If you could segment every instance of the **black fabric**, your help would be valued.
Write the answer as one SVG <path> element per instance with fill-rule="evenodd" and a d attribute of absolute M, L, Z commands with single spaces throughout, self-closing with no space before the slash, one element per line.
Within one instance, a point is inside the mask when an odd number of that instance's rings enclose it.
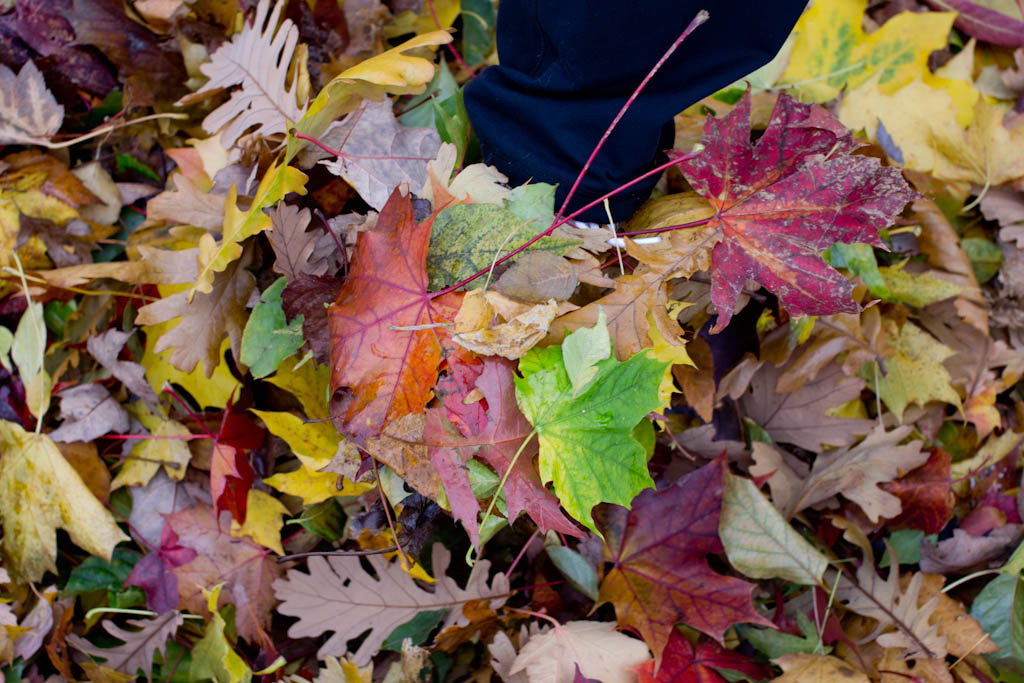
<path fill-rule="evenodd" d="M 770 62 L 793 27 L 806 1 L 686 0 L 500 0 L 497 33 L 500 66 L 489 67 L 465 87 L 465 99 L 469 116 L 480 140 L 485 161 L 507 174 L 514 185 L 528 181 L 558 183 L 557 208 L 598 140 L 632 91 L 702 7 L 709 10 L 710 19 L 695 30 L 651 81 L 612 134 L 574 196 L 570 212 L 652 168 L 660 153 L 672 146 L 672 116 L 693 103 Z M 656 177 L 611 199 L 613 218 L 625 220 L 650 193 Z M 600 205 L 580 216 L 581 220 L 604 221 L 606 213 Z"/>

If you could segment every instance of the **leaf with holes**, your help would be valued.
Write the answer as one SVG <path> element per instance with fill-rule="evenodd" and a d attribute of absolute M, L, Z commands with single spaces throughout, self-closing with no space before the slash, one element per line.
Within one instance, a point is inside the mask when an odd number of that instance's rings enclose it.
<path fill-rule="evenodd" d="M 67 640 L 73 647 L 89 655 L 104 659 L 103 666 L 134 677 L 140 668 L 147 677 L 152 669 L 154 653 L 159 652 L 164 656 L 167 641 L 184 621 L 183 613 L 172 610 L 150 620 L 140 619 L 127 620 L 127 625 L 141 629 L 136 631 L 127 630 L 110 621 L 103 622 L 103 627 L 111 636 L 124 642 L 111 648 L 100 648 L 80 636 L 73 634 L 68 635 Z"/>
<path fill-rule="evenodd" d="M 360 235 L 353 258 L 353 267 L 328 315 L 331 337 L 332 392 L 344 387 L 347 393 L 334 413 L 340 430 L 362 438 L 378 435 L 389 422 L 402 416 L 421 412 L 433 395 L 432 389 L 437 379 L 445 333 L 440 327 L 453 319 L 458 307 L 457 296 L 432 298 L 427 290 L 426 253 L 431 227 L 430 221 L 418 225 L 413 216 L 411 198 L 395 189 L 379 217 L 376 229 Z"/>
<path fill-rule="evenodd" d="M 746 280 L 755 280 L 778 296 L 783 306 L 793 315 L 822 315 L 859 310 L 851 297 L 853 283 L 826 264 L 818 254 L 836 242 L 869 244 L 885 248 L 876 231 L 886 227 L 915 195 L 896 168 L 883 167 L 877 159 L 849 154 L 860 145 L 842 125 L 821 107 L 799 103 L 784 93 L 779 97 L 767 128 L 755 145 L 751 141 L 749 93 L 724 119 L 707 119 L 703 138 L 704 150 L 695 158 L 680 164 L 681 171 L 696 191 L 710 201 L 716 212 L 707 225 L 725 237 L 714 246 L 711 257 L 712 301 L 720 316 L 713 331 L 721 331 L 728 323 Z"/>
<path fill-rule="evenodd" d="M 648 490 L 641 492 L 633 501 L 631 510 L 616 506 L 602 506 L 598 513 L 598 525 L 606 540 L 606 558 L 614 564 L 600 585 L 599 602 L 613 602 L 621 626 L 636 629 L 660 660 L 676 623 L 682 622 L 721 641 L 729 627 L 737 623 L 772 624 L 755 610 L 751 600 L 754 584 L 717 573 L 708 565 L 707 555 L 725 550 L 718 536 L 726 463 L 718 459 L 685 476 L 674 485 L 660 491 Z"/>

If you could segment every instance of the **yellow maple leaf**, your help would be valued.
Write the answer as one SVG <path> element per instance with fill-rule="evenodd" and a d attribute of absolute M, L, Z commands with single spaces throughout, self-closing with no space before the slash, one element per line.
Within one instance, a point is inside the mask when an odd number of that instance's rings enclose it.
<path fill-rule="evenodd" d="M 307 423 L 289 412 L 280 412 L 252 410 L 264 423 L 270 432 L 284 440 L 295 454 L 305 457 L 315 464 L 313 468 L 318 471 L 332 462 L 336 455 L 340 455 L 341 459 L 351 464 L 352 476 L 358 469 L 360 458 L 355 446 L 339 434 L 332 422 L 313 422 Z"/>
<path fill-rule="evenodd" d="M 893 94 L 886 94 L 874 81 L 846 94 L 840 108 L 840 119 L 847 127 L 864 130 L 873 141 L 879 140 L 879 125 L 883 126 L 894 147 L 898 149 L 906 168 L 930 174 L 941 180 L 996 185 L 1024 176 L 1024 119 L 1018 119 L 1007 128 L 1003 119 L 1011 107 L 1011 103 L 991 103 L 984 98 L 977 99 L 971 124 L 965 130 L 958 122 L 948 93 L 928 86 L 918 79 Z"/>
<path fill-rule="evenodd" d="M 659 361 L 669 363 L 666 367 L 658 391 L 659 399 L 666 408 L 670 403 L 672 393 L 676 390 L 672 369 L 674 365 L 687 365 L 696 368 L 686 349 L 685 344 L 678 341 L 672 341 L 666 338 L 656 324 L 653 313 L 649 311 L 647 315 L 649 325 L 648 334 L 652 342 L 652 346 L 649 350 L 650 355 Z"/>
<path fill-rule="evenodd" d="M 145 486 L 162 466 L 169 477 L 180 481 L 184 477 L 191 455 L 187 440 L 174 438 L 180 436 L 190 436 L 189 430 L 181 423 L 150 413 L 140 401 L 125 407 L 156 438 L 139 440 L 111 485 L 112 490 L 122 486 Z"/>
<path fill-rule="evenodd" d="M 190 295 L 196 291 L 206 293 L 212 292 L 214 274 L 225 270 L 229 264 L 240 257 L 242 252 L 241 241 L 272 227 L 272 220 L 263 210 L 274 205 L 290 192 L 306 194 L 305 183 L 309 178 L 298 169 L 284 164 L 274 163 L 266 172 L 258 188 L 250 209 L 242 213 L 237 206 L 237 190 L 233 184 L 225 200 L 225 213 L 220 243 L 209 233 L 204 233 L 199 240 L 198 276 Z"/>
<path fill-rule="evenodd" d="M 327 402 L 330 374 L 328 366 L 309 361 L 304 363 L 297 357 L 293 356 L 283 362 L 278 368 L 274 375 L 265 380 L 292 394 L 300 403 L 307 417 L 311 419 L 322 419 L 330 416 Z"/>
<path fill-rule="evenodd" d="M 860 374 L 901 422 L 904 411 L 909 404 L 923 405 L 932 400 L 943 401 L 961 408 L 961 399 L 951 384 L 952 378 L 941 362 L 954 354 L 953 350 L 941 343 L 912 323 L 908 322 L 903 325 L 898 337 L 888 343 L 893 355 L 885 357 L 885 374 L 866 371 Z"/>
<path fill-rule="evenodd" d="M 317 470 L 323 463 L 303 455 L 296 454 L 302 466 L 297 470 L 285 473 L 278 473 L 264 479 L 264 483 L 284 493 L 297 496 L 308 506 L 336 496 L 357 496 L 373 488 L 374 484 L 364 483 L 353 483 L 349 479 L 330 472 L 322 472 Z M 342 488 L 338 488 L 339 478 L 342 482 Z"/>
<path fill-rule="evenodd" d="M 245 523 L 240 525 L 234 518 L 231 523 L 231 534 L 235 537 L 249 536 L 255 542 L 266 547 L 280 555 L 285 555 L 281 541 L 280 532 L 283 521 L 283 517 L 289 513 L 286 507 L 278 500 L 265 492 L 250 488 L 247 495 L 247 510 Z"/>
<path fill-rule="evenodd" d="M 970 84 L 933 75 L 927 69 L 928 56 L 934 51 L 944 48 L 956 14 L 937 12 L 903 12 L 893 17 L 870 35 L 860 28 L 868 0 L 816 0 L 799 21 L 795 29 L 796 39 L 782 82 L 810 101 L 822 102 L 835 98 L 844 87 L 854 88 L 874 78 L 883 92 L 889 95 L 921 75 L 932 87 L 945 89 L 957 107 L 964 126 L 969 122 L 971 108 L 977 96 Z"/>
<path fill-rule="evenodd" d="M 2 543 L 5 566 L 21 580 L 39 581 L 47 570 L 56 572 L 56 529 L 64 528 L 74 543 L 90 553 L 110 560 L 114 548 L 118 543 L 129 539 L 119 528 L 111 515 L 95 497 L 72 466 L 65 460 L 52 440 L 46 435 L 29 433 L 13 422 L 0 421 L 0 511 L 4 532 Z"/>

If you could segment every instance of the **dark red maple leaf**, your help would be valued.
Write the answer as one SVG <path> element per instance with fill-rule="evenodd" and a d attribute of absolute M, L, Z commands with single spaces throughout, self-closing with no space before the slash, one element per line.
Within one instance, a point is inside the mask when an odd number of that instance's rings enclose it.
<path fill-rule="evenodd" d="M 355 250 L 352 269 L 328 315 L 331 338 L 332 392 L 345 387 L 346 392 L 332 411 L 340 431 L 364 438 L 379 434 L 386 424 L 401 416 L 422 412 L 431 398 L 442 356 L 444 330 L 430 326 L 451 321 L 458 308 L 459 295 L 432 298 L 427 290 L 426 258 L 432 221 L 416 224 L 411 199 L 396 189 L 382 209 L 375 229 L 360 235 Z"/>
<path fill-rule="evenodd" d="M 883 483 L 882 488 L 900 499 L 902 506 L 902 513 L 888 523 L 890 527 L 919 529 L 928 534 L 938 533 L 945 527 L 951 517 L 956 498 L 952 491 L 951 466 L 951 455 L 940 448 L 932 448 L 931 455 L 926 462 L 895 481 Z"/>
<path fill-rule="evenodd" d="M 478 400 L 466 402 L 468 395 L 472 392 L 483 369 L 482 360 L 475 354 L 461 347 L 457 347 L 446 358 L 447 372 L 439 379 L 434 391 L 444 404 L 448 418 L 461 434 L 469 436 L 478 432 L 484 428 L 487 422 L 486 411 L 486 401 Z"/>
<path fill-rule="evenodd" d="M 552 530 L 577 536 L 582 533 L 561 511 L 559 502 L 541 482 L 534 460 L 538 452 L 537 440 L 532 438 L 533 428 L 517 407 L 513 378 L 513 364 L 503 359 L 488 357 L 483 360 L 483 369 L 476 383 L 488 406 L 486 426 L 475 435 L 461 435 L 449 421 L 444 407 L 433 408 L 428 413 L 424 437 L 431 459 L 442 480 L 455 517 L 462 521 L 474 544 L 478 545 L 477 515 L 480 507 L 472 492 L 465 466 L 476 450 L 477 457 L 495 469 L 500 477 L 504 475 L 524 440 L 530 438 L 505 482 L 504 491 L 509 519 L 513 520 L 524 510 L 542 531 Z"/>
<path fill-rule="evenodd" d="M 884 247 L 876 232 L 888 225 L 915 195 L 896 168 L 883 167 L 877 159 L 849 154 L 859 145 L 847 129 L 820 106 L 799 103 L 784 94 L 779 97 L 766 130 L 756 144 L 751 143 L 749 92 L 725 118 L 706 120 L 702 153 L 679 167 L 694 189 L 708 199 L 717 212 L 707 224 L 723 236 L 711 252 L 711 298 L 719 314 L 714 332 L 726 327 L 745 282 L 753 279 L 774 293 L 792 315 L 822 315 L 859 310 L 851 298 L 852 282 L 827 265 L 818 254 L 836 242 L 859 242 Z"/>
<path fill-rule="evenodd" d="M 178 580 L 172 570 L 193 560 L 197 553 L 191 548 L 179 545 L 179 538 L 170 524 L 165 524 L 162 530 L 160 547 L 144 556 L 133 568 L 124 584 L 140 586 L 147 596 L 147 606 L 161 614 L 177 607 L 179 601 Z"/>
<path fill-rule="evenodd" d="M 681 478 L 675 485 L 658 491 L 647 489 L 634 497 L 631 510 L 615 505 L 603 504 L 597 508 L 597 526 L 604 536 L 606 559 L 614 564 L 600 585 L 599 602 L 613 602 L 620 626 L 634 628 L 650 647 L 659 661 L 677 622 L 682 622 L 721 641 L 726 630 L 733 624 L 743 622 L 769 626 L 774 625 L 755 611 L 751 598 L 755 584 L 713 572 L 707 561 L 707 554 L 725 551 L 717 533 L 721 510 L 725 460 L 720 458 Z"/>
<path fill-rule="evenodd" d="M 761 680 L 770 677 L 770 670 L 750 657 L 725 648 L 712 640 L 705 640 L 695 650 L 689 641 L 677 629 L 673 629 L 660 664 L 655 674 L 655 662 L 651 660 L 636 668 L 639 683 L 727 683 L 725 679 L 714 669 L 727 669 L 740 672 L 748 676 L 753 680 Z"/>
<path fill-rule="evenodd" d="M 223 510 L 228 510 L 239 524 L 244 524 L 247 511 L 247 496 L 255 478 L 255 472 L 243 453 L 226 444 L 218 442 L 213 447 L 210 472 L 210 487 L 217 515 Z"/>

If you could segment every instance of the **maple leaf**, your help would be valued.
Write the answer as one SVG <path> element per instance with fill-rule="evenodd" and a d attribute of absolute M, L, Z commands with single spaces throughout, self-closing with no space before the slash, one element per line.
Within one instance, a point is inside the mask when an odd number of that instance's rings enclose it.
<path fill-rule="evenodd" d="M 638 492 L 653 485 L 647 466 L 647 450 L 636 437 L 646 426 L 643 422 L 646 415 L 663 405 L 658 391 L 668 363 L 639 352 L 624 363 L 612 357 L 610 339 L 603 314 L 593 329 L 582 328 L 566 337 L 562 345 L 531 349 L 519 362 L 521 376 L 515 378 L 516 400 L 537 434 L 539 449 L 538 461 L 541 481 L 554 483 L 555 492 L 567 512 L 592 530 L 596 530 L 591 512 L 595 504 L 606 502 L 628 505 Z"/>
<path fill-rule="evenodd" d="M 510 522 L 514 521 L 520 512 L 526 512 L 543 532 L 554 530 L 564 534 L 579 536 L 581 532 L 560 512 L 558 500 L 543 486 L 533 461 L 538 451 L 535 441 L 524 445 L 525 440 L 532 439 L 533 429 L 516 405 L 512 365 L 507 362 L 487 357 L 475 385 L 487 403 L 486 424 L 478 432 L 460 433 L 449 423 L 442 406 L 428 411 L 424 439 L 430 452 L 431 461 L 438 470 L 454 514 L 465 526 L 475 547 L 479 547 L 477 520 L 479 505 L 472 493 L 465 464 L 476 450 L 476 456 L 493 467 L 500 477 L 504 477 L 517 453 L 518 457 L 503 487 Z"/>
<path fill-rule="evenodd" d="M 951 455 L 941 449 L 933 447 L 927 461 L 896 480 L 882 483 L 882 489 L 900 499 L 902 512 L 896 517 L 888 521 L 888 525 L 892 528 L 908 527 L 922 530 L 927 534 L 939 533 L 950 520 L 956 499 L 952 491 Z"/>
<path fill-rule="evenodd" d="M 240 85 L 228 101 L 206 116 L 202 127 L 210 134 L 220 131 L 221 144 L 226 148 L 234 146 L 239 137 L 249 129 L 255 127 L 254 133 L 263 136 L 286 133 L 290 124 L 301 119 L 306 110 L 297 100 L 299 77 L 295 78 L 290 89 L 285 86 L 298 39 L 299 30 L 290 19 L 279 20 L 285 3 L 276 1 L 270 12 L 271 0 L 260 0 L 254 17 L 244 22 L 240 31 L 211 55 L 210 61 L 200 66 L 200 71 L 209 79 L 197 92 L 177 102 L 179 106 L 224 89 Z"/>
<path fill-rule="evenodd" d="M 213 277 L 210 292 L 197 294 L 190 302 L 187 291 L 179 291 L 140 308 L 136 322 L 142 325 L 153 325 L 181 318 L 179 323 L 161 335 L 154 348 L 155 354 L 171 348 L 170 363 L 180 370 L 190 374 L 202 360 L 207 379 L 212 376 L 215 368 L 220 364 L 220 350 L 225 337 L 229 338 L 233 352 L 238 354 L 246 320 L 245 307 L 255 287 L 255 279 L 248 269 L 252 262 L 251 250 L 228 265 L 226 269 Z M 150 254 L 156 258 L 175 253 L 151 249 Z"/>
<path fill-rule="evenodd" d="M 860 373 L 898 420 L 902 421 L 905 408 L 912 403 L 922 405 L 934 400 L 942 401 L 960 407 L 961 399 L 951 385 L 952 379 L 948 371 L 943 365 L 944 360 L 954 355 L 954 351 L 940 343 L 933 337 L 911 322 L 906 322 L 901 329 L 899 336 L 889 342 L 889 355 L 885 361 L 885 376 L 880 376 L 867 365 Z"/>
<path fill-rule="evenodd" d="M 411 198 L 396 189 L 381 212 L 375 229 L 360 235 L 349 274 L 334 304 L 328 310 L 331 339 L 332 392 L 346 386 L 349 393 L 335 412 L 339 430 L 364 438 L 380 433 L 387 423 L 402 416 L 422 412 L 431 397 L 442 356 L 442 332 L 432 327 L 425 329 L 403 329 L 411 326 L 434 325 L 451 321 L 457 308 L 454 297 L 432 298 L 427 291 L 426 252 L 432 223 L 417 224 L 413 217 Z"/>
<path fill-rule="evenodd" d="M 770 622 L 756 612 L 751 600 L 754 584 L 713 572 L 705 556 L 724 550 L 718 535 L 724 480 L 724 461 L 718 459 L 685 476 L 674 485 L 660 491 L 645 490 L 633 500 L 631 510 L 616 506 L 602 506 L 599 510 L 599 527 L 606 539 L 606 558 L 614 564 L 600 585 L 599 603 L 613 602 L 620 625 L 636 629 L 660 661 L 676 622 L 680 621 L 721 641 L 730 625 L 741 622 L 770 626 Z"/>
<path fill-rule="evenodd" d="M 179 539 L 170 524 L 164 524 L 160 532 L 160 543 L 157 549 L 145 555 L 133 568 L 124 584 L 139 586 L 146 592 L 147 606 L 161 614 L 174 609 L 179 603 L 178 580 L 172 570 L 193 560 L 197 554 L 194 549 L 178 545 Z M 137 496 L 138 504 L 142 503 L 141 496 Z"/>
<path fill-rule="evenodd" d="M 47 144 L 52 136 L 57 133 L 63 123 L 64 107 L 58 104 L 55 97 L 47 90 L 43 76 L 32 61 L 26 61 L 17 76 L 6 66 L 0 65 L 0 144 Z"/>
<path fill-rule="evenodd" d="M 248 493 L 256 475 L 244 453 L 226 444 L 214 443 L 210 467 L 210 490 L 214 503 L 214 515 L 218 516 L 223 509 L 230 511 L 232 518 L 243 524 L 246 518 Z"/>
<path fill-rule="evenodd" d="M 470 583 L 463 589 L 445 574 L 452 556 L 440 543 L 432 547 L 432 567 L 436 580 L 432 594 L 412 580 L 399 563 L 389 563 L 378 555 L 365 558 L 376 576 L 376 580 L 364 570 L 358 557 L 347 556 L 311 557 L 307 566 L 309 573 L 289 569 L 285 578 L 274 582 L 274 593 L 281 602 L 278 613 L 299 618 L 288 630 L 290 637 L 317 637 L 330 630 L 334 632 L 318 650 L 317 657 L 340 656 L 348 651 L 346 642 L 370 630 L 352 658 L 359 667 L 367 664 L 396 627 L 407 622 L 419 612 L 430 610 L 447 610 L 444 626 L 468 623 L 460 607 L 471 600 L 486 600 L 493 610 L 501 606 L 508 597 L 509 583 L 505 574 L 496 573 L 488 587 L 487 580 L 490 561 L 478 561 Z M 339 623 L 338 614 L 347 616 Z"/>
<path fill-rule="evenodd" d="M 921 74 L 935 87 L 944 87 L 951 96 L 959 99 L 968 98 L 967 108 L 974 103 L 967 92 L 974 89 L 968 83 L 952 81 L 934 76 L 928 71 L 927 60 L 932 51 L 944 49 L 956 14 L 935 12 L 903 12 L 891 18 L 872 34 L 865 34 L 861 24 L 867 8 L 867 0 L 823 0 L 804 13 L 794 30 L 797 37 L 782 80 L 791 84 L 803 96 L 815 102 L 823 102 L 836 98 L 843 86 L 852 89 L 873 78 L 890 94 Z"/>
<path fill-rule="evenodd" d="M 4 526 L 2 545 L 5 564 L 19 580 L 39 581 L 47 570 L 56 572 L 55 558 L 57 549 L 56 532 L 59 527 L 65 529 L 73 542 L 89 552 L 109 560 L 116 544 L 129 539 L 119 528 L 108 510 L 99 502 L 48 436 L 26 432 L 16 423 L 0 419 L 0 513 Z"/>
<path fill-rule="evenodd" d="M 821 315 L 858 310 L 851 298 L 852 283 L 827 265 L 818 254 L 835 242 L 859 242 L 885 248 L 876 231 L 887 226 L 915 195 L 895 168 L 882 167 L 879 160 L 848 154 L 859 145 L 837 120 L 820 107 L 798 103 L 786 94 L 780 95 L 765 132 L 755 145 L 750 142 L 750 98 L 748 93 L 723 120 L 708 118 L 703 136 L 704 152 L 679 167 L 695 190 L 710 201 L 716 212 L 707 225 L 725 238 L 713 247 L 711 258 L 711 299 L 720 315 L 713 331 L 720 331 L 728 324 L 736 301 L 746 281 L 755 280 L 777 295 L 791 315 Z"/>
<path fill-rule="evenodd" d="M 629 683 L 635 679 L 630 670 L 645 663 L 651 657 L 644 643 L 616 631 L 614 622 L 575 621 L 533 634 L 521 648 L 509 671 L 511 677 L 523 673 L 528 681 L 539 683 L 573 683 L 577 674 L 606 683 Z"/>
<path fill-rule="evenodd" d="M 761 443 L 754 443 L 755 464 L 750 471 L 753 476 L 771 475 L 768 482 L 773 494 L 773 501 L 787 519 L 792 518 L 799 511 L 826 501 L 837 494 L 855 502 L 873 522 L 898 516 L 901 511 L 900 499 L 882 489 L 877 485 L 895 479 L 901 471 L 910 471 L 927 461 L 929 454 L 918 440 L 899 445 L 914 429 L 910 426 L 901 426 L 887 432 L 882 426 L 877 426 L 866 438 L 854 447 L 832 450 L 817 456 L 810 470 L 796 459 L 786 458 L 774 447 Z"/>
<path fill-rule="evenodd" d="M 777 382 L 786 370 L 766 362 L 750 380 L 750 391 L 741 397 L 740 406 L 745 415 L 767 431 L 775 441 L 793 444 L 810 451 L 821 452 L 823 444 L 829 446 L 849 446 L 860 435 L 867 433 L 873 426 L 872 420 L 832 417 L 825 412 L 859 397 L 864 384 L 859 378 L 845 376 L 838 365 L 829 366 L 814 379 L 792 392 L 777 394 Z"/>
<path fill-rule="evenodd" d="M 103 666 L 134 677 L 140 669 L 147 677 L 151 672 L 154 654 L 159 651 L 162 656 L 166 656 L 166 642 L 184 622 L 184 615 L 180 612 L 171 610 L 152 619 L 127 619 L 127 625 L 140 629 L 135 631 L 125 629 L 110 621 L 103 621 L 103 628 L 113 637 L 124 642 L 119 645 L 109 648 L 101 648 L 94 645 L 83 637 L 73 634 L 68 635 L 67 642 L 86 654 L 104 659 Z"/>
<path fill-rule="evenodd" d="M 755 680 L 761 680 L 768 677 L 768 673 L 763 665 L 752 659 L 733 650 L 726 649 L 712 640 L 703 640 L 695 649 L 687 638 L 677 629 L 673 629 L 656 674 L 654 661 L 646 662 L 636 669 L 639 683 L 725 683 L 725 679 L 717 673 L 717 668 L 740 672 Z"/>
<path fill-rule="evenodd" d="M 221 596 L 221 605 L 231 602 L 236 608 L 236 621 L 239 635 L 254 643 L 270 624 L 271 612 L 275 603 L 270 586 L 283 572 L 268 551 L 244 539 L 234 538 L 230 533 L 230 524 L 225 516 L 220 524 L 211 506 L 201 503 L 166 516 L 167 522 L 178 537 L 180 546 L 194 550 L 197 554 L 190 562 L 172 568 L 177 577 L 181 607 L 197 614 L 208 614 L 206 602 L 202 594 L 202 589 L 224 582 L 224 592 Z"/>
<path fill-rule="evenodd" d="M 420 188 L 427 180 L 427 164 L 434 159 L 441 144 L 440 136 L 435 128 L 409 128 L 399 124 L 393 113 L 391 100 L 368 102 L 341 121 L 332 125 L 320 139 L 326 145 L 334 148 L 339 154 L 333 159 L 322 162 L 330 172 L 345 179 L 369 205 L 378 210 L 382 208 L 395 188 L 402 183 L 407 183 L 413 188 Z M 315 158 L 325 156 L 319 152 L 311 154 L 307 151 L 300 159 Z"/>

